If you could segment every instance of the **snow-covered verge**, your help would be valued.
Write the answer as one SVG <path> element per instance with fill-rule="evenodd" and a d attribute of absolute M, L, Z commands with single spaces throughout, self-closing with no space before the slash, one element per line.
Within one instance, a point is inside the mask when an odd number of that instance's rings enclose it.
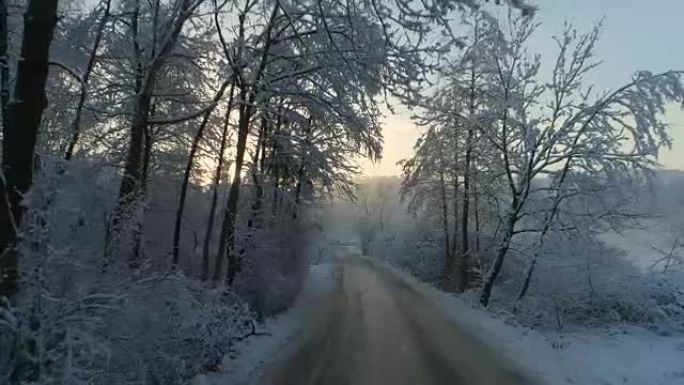
<path fill-rule="evenodd" d="M 561 332 L 546 330 L 539 330 L 514 325 L 505 314 L 495 314 L 477 306 L 467 295 L 459 296 L 439 290 L 432 286 L 395 267 L 375 260 L 374 262 L 391 271 L 422 294 L 451 319 L 474 334 L 480 339 L 514 362 L 540 384 L 551 385 L 573 384 L 590 385 L 609 385 L 626 384 L 649 385 L 669 385 L 684 384 L 684 336 L 663 337 L 642 328 L 624 327 L 609 329 L 579 329 Z"/>
<path fill-rule="evenodd" d="M 12 383 L 90 385 L 157 384 L 186 384 L 201 373 L 214 372 L 220 368 L 224 357 L 232 355 L 237 341 L 261 338 L 253 336 L 258 320 L 289 308 L 300 289 L 308 266 L 307 246 L 310 226 L 303 218 L 294 223 L 288 216 L 274 220 L 272 224 L 250 234 L 253 244 L 246 245 L 244 267 L 232 288 L 208 279 L 201 279 L 202 251 L 197 238 L 186 236 L 181 243 L 179 267 L 171 268 L 170 250 L 176 192 L 169 178 L 153 177 L 141 223 L 126 225 L 126 229 L 108 239 L 108 217 L 116 198 L 117 174 L 109 167 L 87 162 L 73 162 L 58 172 L 61 162 L 46 161 L 26 201 L 29 208 L 24 218 L 23 241 L 18 245 L 22 260 L 20 267 L 20 290 L 15 304 L 0 300 L 0 384 Z M 183 219 L 188 233 L 203 234 L 209 192 L 193 188 L 186 199 L 193 210 Z M 223 270 L 218 270 L 218 279 L 224 276 Z"/>
<path fill-rule="evenodd" d="M 258 331 L 258 335 L 250 337 L 232 346 L 232 351 L 224 359 L 219 372 L 197 376 L 194 380 L 195 385 L 250 385 L 261 375 L 266 363 L 275 361 L 278 357 L 283 355 L 283 351 L 296 348 L 299 335 L 302 330 L 302 322 L 308 310 L 316 302 L 325 298 L 334 288 L 335 278 L 335 263 L 327 261 L 311 266 L 307 279 L 301 292 L 294 304 L 289 310 L 266 320 Z"/>

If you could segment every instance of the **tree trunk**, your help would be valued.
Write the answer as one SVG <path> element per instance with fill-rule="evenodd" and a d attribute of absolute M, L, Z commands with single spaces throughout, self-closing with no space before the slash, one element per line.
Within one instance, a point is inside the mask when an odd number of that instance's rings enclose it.
<path fill-rule="evenodd" d="M 271 34 L 280 8 L 280 4 L 275 4 L 264 34 L 265 41 L 258 68 L 255 72 L 253 85 L 241 84 L 240 99 L 241 106 L 238 127 L 238 138 L 236 151 L 234 175 L 229 193 L 228 202 L 224 214 L 216 262 L 219 266 L 222 255 L 226 255 L 228 266 L 225 279 L 228 285 L 232 285 L 236 275 L 240 268 L 240 261 L 234 249 L 235 241 L 235 228 L 241 181 L 241 174 L 244 161 L 245 150 L 258 89 L 256 88 L 266 67 L 268 54 L 272 43 Z M 245 13 L 239 15 L 239 31 L 238 36 L 242 37 L 244 33 Z M 214 281 L 218 281 L 220 277 L 218 268 L 214 275 Z M 249 86 L 253 87 L 251 92 L 247 92 Z"/>
<path fill-rule="evenodd" d="M 81 89 L 72 125 L 72 135 L 67 147 L 64 157 L 68 162 L 72 157 L 80 136 L 80 126 L 82 114 L 87 98 L 89 80 L 95 65 L 98 51 L 106 24 L 109 18 L 111 6 L 111 0 L 105 0 L 103 14 L 98 25 L 95 38 L 82 79 Z"/>
<path fill-rule="evenodd" d="M 485 277 L 480 297 L 480 303 L 485 307 L 487 307 L 489 303 L 493 286 L 500 272 L 506 255 L 509 249 L 514 232 L 515 226 L 517 222 L 517 212 L 512 214 L 509 218 L 505 234 L 498 248 L 495 260 L 486 277 Z"/>
<path fill-rule="evenodd" d="M 525 280 L 516 300 L 516 306 L 526 295 L 540 254 L 545 244 L 545 239 L 547 234 L 551 229 L 552 224 L 556 216 L 557 216 L 559 207 L 563 198 L 562 194 L 564 183 L 569 172 L 571 163 L 573 158 L 569 157 L 564 165 L 561 175 L 557 184 L 557 192 L 550 212 L 547 213 L 545 217 L 545 223 L 539 238 L 539 244 L 534 254 L 530 265 L 527 271 Z"/>
<path fill-rule="evenodd" d="M 476 190 L 474 194 L 474 209 L 475 231 L 475 252 L 478 259 L 480 258 L 481 252 L 481 235 L 480 233 L 481 229 L 480 218 L 480 214 L 479 193 L 480 195 L 479 187 L 476 187 Z M 475 183 L 476 181 L 476 186 L 479 186 L 479 183 L 476 178 Z"/>
<path fill-rule="evenodd" d="M 518 303 L 524 298 L 528 291 L 531 281 L 532 276 L 536 266 L 537 260 L 536 256 L 534 257 L 527 271 L 525 279 L 522 287 L 516 299 L 516 308 Z"/>
<path fill-rule="evenodd" d="M 120 186 L 118 198 L 108 224 L 105 238 L 103 270 L 106 270 L 115 240 L 111 238 L 120 231 L 120 224 L 130 205 L 136 199 L 132 195 L 139 181 L 140 171 L 142 160 L 142 154 L 144 150 L 144 140 L 150 108 L 152 104 L 151 90 L 143 90 L 144 84 L 144 77 L 142 61 L 142 50 L 138 41 L 140 9 L 139 0 L 136 0 L 130 16 L 130 23 L 135 63 L 134 93 L 136 97 L 134 107 L 134 114 L 131 124 L 131 136 L 124 168 L 124 174 Z"/>
<path fill-rule="evenodd" d="M 279 149 L 278 137 L 280 134 L 283 123 L 282 110 L 282 100 L 280 102 L 277 115 L 276 124 L 272 134 L 272 145 L 270 158 L 269 171 L 272 175 L 272 184 L 273 192 L 271 200 L 271 214 L 269 226 L 274 227 L 276 217 L 278 214 L 278 203 L 280 191 L 281 166 L 279 163 Z"/>
<path fill-rule="evenodd" d="M 15 249 L 17 238 L 17 228 L 21 223 L 25 209 L 20 203 L 31 186 L 34 161 L 34 150 L 43 112 L 48 103 L 45 91 L 46 80 L 48 73 L 49 50 L 57 20 L 57 13 L 58 0 L 29 0 L 24 18 L 24 31 L 20 58 L 18 62 L 14 100 L 8 107 L 8 121 L 3 121 L 3 144 L 2 169 L 4 178 L 0 178 L 0 294 L 13 300 L 18 288 L 18 255 Z"/>
<path fill-rule="evenodd" d="M 469 270 L 469 217 L 470 191 L 471 177 L 470 172 L 472 155 L 473 137 L 474 133 L 473 120 L 475 116 L 476 68 L 476 63 L 472 61 L 469 91 L 469 102 L 468 100 L 469 115 L 467 123 L 467 131 L 465 145 L 466 147 L 464 163 L 464 181 L 463 185 L 464 189 L 463 198 L 462 221 L 462 248 L 459 266 L 459 291 L 463 292 L 468 288 Z M 478 24 L 476 24 L 474 41 L 478 41 Z"/>
<path fill-rule="evenodd" d="M 300 157 L 302 161 L 297 174 L 297 180 L 292 218 L 294 220 L 298 219 L 299 208 L 301 200 L 302 189 L 305 183 L 309 184 L 306 179 L 306 175 L 308 163 L 307 154 L 312 144 L 312 140 L 314 120 L 310 114 L 304 129 L 305 138 L 303 142 L 304 146 Z"/>
<path fill-rule="evenodd" d="M 444 282 L 447 288 L 450 286 L 452 280 L 453 262 L 453 255 L 451 252 L 451 244 L 449 236 L 448 206 L 447 202 L 445 181 L 443 172 L 440 172 L 439 176 L 440 190 L 440 195 L 442 206 L 442 213 L 445 254 L 444 277 Z"/>
<path fill-rule="evenodd" d="M 179 250 L 183 216 L 190 176 L 191 174 L 195 156 L 201 140 L 203 139 L 204 131 L 215 107 L 223 96 L 227 87 L 231 82 L 226 80 L 220 87 L 212 102 L 214 107 L 209 109 L 205 112 L 201 123 L 191 145 L 190 152 L 187 160 L 181 187 L 178 206 L 176 212 L 174 228 L 172 251 L 172 266 L 177 267 L 179 260 Z"/>
<path fill-rule="evenodd" d="M 253 161 L 252 178 L 255 190 L 254 193 L 254 200 L 251 209 L 251 213 L 248 222 L 248 228 L 260 228 L 262 225 L 262 212 L 264 193 L 264 188 L 263 184 L 264 178 L 264 165 L 266 149 L 266 138 L 268 134 L 268 124 L 266 118 L 262 117 L 261 122 L 259 136 L 257 143 L 257 147 Z"/>
<path fill-rule="evenodd" d="M 205 282 L 209 277 L 209 257 L 211 242 L 213 231 L 218 198 L 218 189 L 220 185 L 221 176 L 223 169 L 223 165 L 227 138 L 231 112 L 233 107 L 235 86 L 236 81 L 233 77 L 229 94 L 229 101 L 227 107 L 222 133 L 217 166 L 215 171 L 212 189 L 212 195 L 208 221 L 205 235 L 203 243 L 202 266 L 201 279 Z M 220 270 L 220 264 L 215 268 Z M 220 263 L 220 258 L 218 261 Z"/>
<path fill-rule="evenodd" d="M 453 149 L 452 147 L 453 157 L 452 181 L 453 195 L 453 221 L 454 223 L 452 233 L 452 238 L 451 253 L 455 256 L 458 250 L 458 241 L 459 225 L 458 225 L 460 216 L 459 213 L 459 207 L 458 200 L 460 188 L 458 170 L 459 155 L 458 136 L 458 124 L 455 120 L 453 128 Z"/>
<path fill-rule="evenodd" d="M 298 209 L 300 204 L 302 188 L 303 186 L 303 181 L 305 173 L 305 167 L 303 164 L 298 171 L 298 180 L 296 185 L 295 190 L 294 204 L 292 212 L 292 219 L 295 220 L 298 218 Z M 368 253 L 363 253 L 366 254 Z"/>
<path fill-rule="evenodd" d="M 459 221 L 460 215 L 458 198 L 460 189 L 460 186 L 458 178 L 458 174 L 456 170 L 454 170 L 453 177 L 454 179 L 452 183 L 453 187 L 453 223 L 451 249 L 451 253 L 454 257 L 458 250 L 458 241 L 457 243 L 459 232 Z"/>
<path fill-rule="evenodd" d="M 122 179 L 116 206 L 112 214 L 109 230 L 105 244 L 105 256 L 109 255 L 111 251 L 112 234 L 120 234 L 122 221 L 132 213 L 132 204 L 141 198 L 140 181 L 142 170 L 145 132 L 149 123 L 150 109 L 157 80 L 158 73 L 162 67 L 167 57 L 171 53 L 177 42 L 185 23 L 192 14 L 198 3 L 194 3 L 189 0 L 182 0 L 179 5 L 178 11 L 173 22 L 168 29 L 168 34 L 160 48 L 151 50 L 155 54 L 144 66 L 142 62 L 142 50 L 138 41 L 139 27 L 140 0 L 136 0 L 134 9 L 131 13 L 131 21 L 130 25 L 133 36 L 133 45 L 136 62 L 136 95 L 131 124 L 131 136 Z M 157 37 L 155 31 L 153 31 L 155 41 Z"/>
<path fill-rule="evenodd" d="M 140 183 L 142 196 L 146 196 L 147 184 L 147 180 L 149 173 L 149 169 L 152 153 L 152 136 L 151 127 L 147 126 L 145 132 L 145 136 L 143 160 L 142 170 Z M 139 215 L 135 223 L 135 227 L 133 245 L 134 243 L 133 250 L 129 263 L 133 266 L 135 266 L 140 257 L 143 250 L 142 244 L 143 234 L 143 221 L 144 221 L 147 209 L 145 204 L 140 210 Z M 154 115 L 155 108 L 153 104 L 151 114 Z"/>
<path fill-rule="evenodd" d="M 253 107 L 254 97 L 253 93 L 249 100 L 244 100 L 247 94 L 245 89 L 242 87 L 240 98 L 241 102 L 238 126 L 238 136 L 234 166 L 234 174 L 224 215 L 219 241 L 216 264 L 220 266 L 220 260 L 225 256 L 228 262 L 228 266 L 226 276 L 226 283 L 231 286 L 240 267 L 240 263 L 234 249 L 235 239 L 235 224 L 237 216 L 237 207 L 241 184 L 241 175 L 246 147 L 247 140 L 249 133 Z M 214 281 L 220 280 L 219 269 L 216 269 L 214 273 Z"/>
<path fill-rule="evenodd" d="M 466 141 L 466 151 L 465 155 L 463 191 L 462 212 L 462 222 L 461 226 L 462 234 L 462 249 L 459 261 L 459 291 L 464 292 L 467 288 L 468 284 L 469 270 L 469 216 L 470 212 L 469 208 L 470 200 L 470 166 L 472 151 L 471 144 L 473 133 L 473 131 L 469 124 Z"/>
<path fill-rule="evenodd" d="M 3 126 L 7 124 L 8 120 L 8 110 L 10 95 L 10 73 L 9 69 L 8 24 L 8 0 L 0 0 L 0 104 Z"/>
<path fill-rule="evenodd" d="M 121 223 L 130 213 L 131 204 L 140 198 L 140 182 L 143 171 L 143 158 L 145 151 L 145 133 L 148 124 L 149 112 L 152 102 L 151 89 L 140 91 L 142 92 L 137 99 L 130 131 L 130 140 L 124 167 L 124 171 L 120 186 L 117 203 L 112 215 L 112 223 L 109 230 L 117 234 L 120 230 Z"/>

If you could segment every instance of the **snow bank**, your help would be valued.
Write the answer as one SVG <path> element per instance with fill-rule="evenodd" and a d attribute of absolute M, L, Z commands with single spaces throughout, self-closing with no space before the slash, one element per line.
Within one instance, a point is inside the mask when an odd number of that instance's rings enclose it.
<path fill-rule="evenodd" d="M 296 349 L 301 330 L 302 321 L 306 313 L 316 302 L 325 298 L 328 293 L 332 292 L 335 282 L 335 262 L 324 262 L 310 267 L 309 274 L 302 290 L 293 307 L 285 312 L 267 320 L 259 332 L 268 333 L 268 336 L 253 336 L 233 346 L 232 353 L 225 357 L 220 373 L 198 376 L 195 380 L 195 385 L 248 385 L 254 383 L 261 373 L 265 364 L 275 361 L 283 354 L 283 349 Z"/>
<path fill-rule="evenodd" d="M 548 385 L 574 384 L 589 385 L 611 385 L 624 384 L 647 385 L 669 385 L 684 384 L 684 337 L 662 337 L 641 328 L 623 328 L 617 330 L 586 329 L 563 333 L 535 330 L 505 323 L 503 314 L 498 318 L 491 313 L 472 304 L 476 301 L 468 301 L 468 296 L 458 296 L 441 291 L 403 271 L 374 259 L 372 262 L 389 270 L 421 293 L 452 320 L 473 333 L 515 363 L 541 384 Z"/>

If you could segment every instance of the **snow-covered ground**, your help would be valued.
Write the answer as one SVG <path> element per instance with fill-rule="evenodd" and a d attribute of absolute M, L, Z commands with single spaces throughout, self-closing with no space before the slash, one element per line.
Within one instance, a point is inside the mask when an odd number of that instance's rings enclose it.
<path fill-rule="evenodd" d="M 293 307 L 286 312 L 267 320 L 259 332 L 269 333 L 267 336 L 255 336 L 233 346 L 234 355 L 225 357 L 220 373 L 214 373 L 196 378 L 195 385 L 250 385 L 256 380 L 265 364 L 276 360 L 289 353 L 286 349 L 296 349 L 303 321 L 308 310 L 333 290 L 335 281 L 334 262 L 323 262 L 316 265 L 311 266 L 307 280 L 300 294 Z"/>
<path fill-rule="evenodd" d="M 564 385 L 569 384 L 592 385 L 613 385 L 624 384 L 647 385 L 673 385 L 684 384 L 684 336 L 662 337 L 641 328 L 622 328 L 618 331 L 596 330 L 582 330 L 567 332 L 539 331 L 507 324 L 502 317 L 497 318 L 492 313 L 471 304 L 462 298 L 439 290 L 394 267 L 384 265 L 421 293 L 458 324 L 472 331 L 483 341 L 495 348 L 544 385 Z"/>
<path fill-rule="evenodd" d="M 461 297 L 441 291 L 394 267 L 375 261 L 391 271 L 413 287 L 450 318 L 488 344 L 528 373 L 542 385 L 613 385 L 624 384 L 647 385 L 684 385 L 684 336 L 662 337 L 644 329 L 625 327 L 613 330 L 576 330 L 568 332 L 540 331 L 508 324 L 503 315 L 498 317 Z M 199 385 L 248 385 L 256 381 L 265 365 L 288 355 L 290 349 L 296 349 L 301 335 L 302 322 L 308 310 L 333 290 L 335 281 L 334 262 L 324 262 L 311 267 L 309 277 L 299 298 L 289 311 L 267 321 L 263 328 L 270 336 L 252 337 L 234 347 L 235 356 L 224 359 L 221 373 L 200 377 L 195 382 Z"/>

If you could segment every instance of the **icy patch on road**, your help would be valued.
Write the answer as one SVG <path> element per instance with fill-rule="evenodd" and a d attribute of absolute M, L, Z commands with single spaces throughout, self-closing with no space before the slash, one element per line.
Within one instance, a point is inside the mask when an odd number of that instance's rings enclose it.
<path fill-rule="evenodd" d="M 486 310 L 465 300 L 466 296 L 457 296 L 440 290 L 391 265 L 368 258 L 375 264 L 389 270 L 424 296 L 454 322 L 473 333 L 477 338 L 495 349 L 542 385 L 614 385 L 623 384 L 646 385 L 684 385 L 684 337 L 662 337 L 644 329 L 623 327 L 617 330 L 587 329 L 563 333 L 548 331 L 542 332 L 525 327 L 510 325 Z"/>
<path fill-rule="evenodd" d="M 302 290 L 292 308 L 281 314 L 268 319 L 258 332 L 269 333 L 265 336 L 253 336 L 231 347 L 234 353 L 224 358 L 220 373 L 215 373 L 199 376 L 195 381 L 195 385 L 246 385 L 253 384 L 261 374 L 265 365 L 278 359 L 283 353 L 283 348 L 291 349 L 295 347 L 306 311 L 314 303 L 333 291 L 336 282 L 334 262 L 324 262 L 310 267 L 309 274 Z"/>

